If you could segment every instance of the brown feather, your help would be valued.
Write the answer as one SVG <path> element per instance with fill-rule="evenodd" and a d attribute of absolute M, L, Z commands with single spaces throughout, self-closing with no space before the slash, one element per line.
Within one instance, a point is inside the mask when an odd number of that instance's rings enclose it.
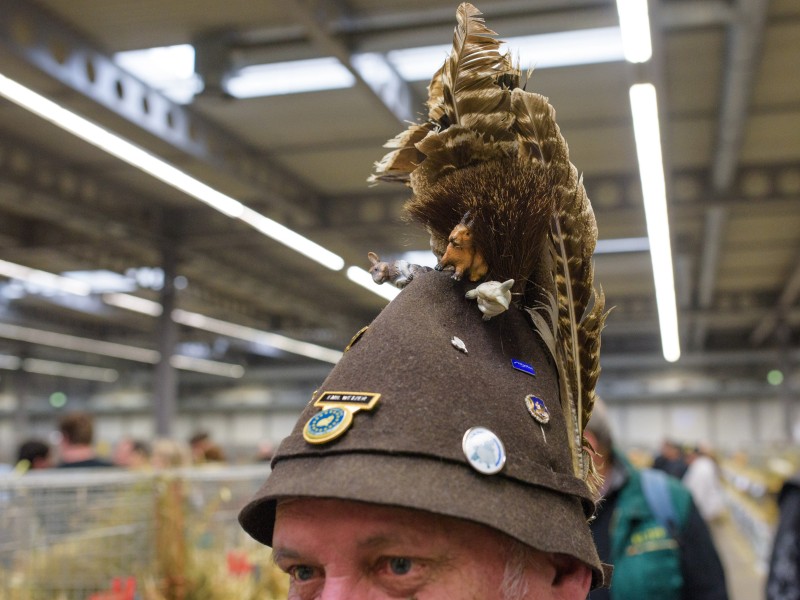
<path fill-rule="evenodd" d="M 375 173 L 367 179 L 371 183 L 378 181 L 398 181 L 407 182 L 411 172 L 424 160 L 424 155 L 417 149 L 416 144 L 425 138 L 431 131 L 433 127 L 429 122 L 421 125 L 413 124 L 406 130 L 384 144 L 384 148 L 395 148 L 396 150 L 384 156 L 382 160 L 375 163 L 374 168 Z"/>
<path fill-rule="evenodd" d="M 495 38 L 497 34 L 486 27 L 479 11 L 469 3 L 463 3 L 458 7 L 457 14 L 458 23 L 454 31 L 452 52 L 429 86 L 429 117 L 444 128 L 453 125 L 463 125 L 494 139 L 509 139 L 510 103 L 510 90 L 508 85 L 503 85 L 509 78 L 518 80 L 518 70 L 514 69 L 509 56 L 499 54 L 500 41 Z"/>

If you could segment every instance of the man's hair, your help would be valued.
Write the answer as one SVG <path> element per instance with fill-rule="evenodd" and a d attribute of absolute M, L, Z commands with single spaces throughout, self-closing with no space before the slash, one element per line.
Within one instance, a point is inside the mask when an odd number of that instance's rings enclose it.
<path fill-rule="evenodd" d="M 500 600 L 522 600 L 527 597 L 529 590 L 528 584 L 530 573 L 540 571 L 546 559 L 547 553 L 532 548 L 510 537 L 505 549 L 506 561 L 500 592 Z"/>
<path fill-rule="evenodd" d="M 60 421 L 59 426 L 59 430 L 62 435 L 70 444 L 79 445 L 90 445 L 93 440 L 93 420 L 92 416 L 86 413 L 76 412 L 64 416 Z"/>
<path fill-rule="evenodd" d="M 528 591 L 528 586 L 527 573 L 534 559 L 534 553 L 530 548 L 515 540 L 511 539 L 508 544 L 506 562 L 501 588 L 501 600 L 519 600 L 525 597 Z"/>
<path fill-rule="evenodd" d="M 50 453 L 50 447 L 46 443 L 39 440 L 28 440 L 21 444 L 18 450 L 18 461 L 26 460 L 32 465 L 36 459 L 44 459 L 48 457 Z"/>
<path fill-rule="evenodd" d="M 142 440 L 134 439 L 136 440 L 131 440 L 131 450 L 142 455 L 142 456 L 149 457 L 151 453 L 151 449 L 149 444 Z"/>
<path fill-rule="evenodd" d="M 613 447 L 613 435 L 606 405 L 597 397 L 591 417 L 586 427 L 586 429 L 594 435 L 597 440 L 598 446 L 595 451 L 601 454 L 610 453 Z"/>
<path fill-rule="evenodd" d="M 189 444 L 193 446 L 200 443 L 208 441 L 210 438 L 210 434 L 206 431 L 198 431 L 193 434 L 189 439 Z"/>

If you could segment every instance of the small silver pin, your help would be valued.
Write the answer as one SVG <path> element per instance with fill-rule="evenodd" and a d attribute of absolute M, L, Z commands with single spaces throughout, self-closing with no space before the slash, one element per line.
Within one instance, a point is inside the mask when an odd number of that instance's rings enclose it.
<path fill-rule="evenodd" d="M 462 340 L 455 335 L 451 340 L 451 344 L 457 349 L 465 354 L 469 354 L 467 349 L 466 346 Z"/>

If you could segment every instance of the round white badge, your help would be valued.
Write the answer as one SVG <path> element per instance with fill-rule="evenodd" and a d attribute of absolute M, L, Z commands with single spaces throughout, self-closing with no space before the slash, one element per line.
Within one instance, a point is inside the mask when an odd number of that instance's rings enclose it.
<path fill-rule="evenodd" d="M 465 432 L 462 442 L 462 449 L 470 465 L 477 471 L 484 474 L 496 474 L 503 469 L 506 459 L 506 454 L 503 444 L 497 435 L 489 429 L 482 427 L 473 427 Z"/>

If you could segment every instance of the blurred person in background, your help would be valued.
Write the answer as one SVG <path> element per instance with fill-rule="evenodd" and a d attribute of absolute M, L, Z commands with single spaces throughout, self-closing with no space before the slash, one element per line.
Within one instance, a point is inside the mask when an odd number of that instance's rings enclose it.
<path fill-rule="evenodd" d="M 53 467 L 52 453 L 49 445 L 44 441 L 37 439 L 29 439 L 20 444 L 17 455 L 16 470 L 23 472 L 35 469 L 45 469 Z"/>
<path fill-rule="evenodd" d="M 154 441 L 152 445 L 151 460 L 151 466 L 155 469 L 160 469 L 179 468 L 191 466 L 192 462 L 192 457 L 190 448 L 184 444 L 175 440 L 164 438 L 159 438 Z"/>
<path fill-rule="evenodd" d="M 611 588 L 593 590 L 589 600 L 728 600 L 724 571 L 707 526 L 694 504 L 690 493 L 678 480 L 653 469 L 636 470 L 615 446 L 606 407 L 598 400 L 584 434 L 596 452 L 595 463 L 604 480 L 595 520 L 590 524 L 601 561 L 615 566 Z"/>
<path fill-rule="evenodd" d="M 670 475 L 678 479 L 682 479 L 688 467 L 683 450 L 680 445 L 670 440 L 666 439 L 662 442 L 660 453 L 654 460 L 652 467 L 665 472 Z"/>
<path fill-rule="evenodd" d="M 137 470 L 150 466 L 150 446 L 144 441 L 126 437 L 117 444 L 114 454 L 113 461 L 116 466 Z"/>
<path fill-rule="evenodd" d="M 61 438 L 59 445 L 60 461 L 57 468 L 84 468 L 113 467 L 113 463 L 98 457 L 93 446 L 94 430 L 94 423 L 91 415 L 81 412 L 76 412 L 65 415 L 60 421 L 58 428 Z"/>
<path fill-rule="evenodd" d="M 212 443 L 205 450 L 203 456 L 203 463 L 222 463 L 226 462 L 226 457 L 224 452 L 220 446 Z"/>
<path fill-rule="evenodd" d="M 189 444 L 191 452 L 191 459 L 194 464 L 201 464 L 205 462 L 206 458 L 206 452 L 213 444 L 210 434 L 206 431 L 196 431 L 189 439 Z"/>
<path fill-rule="evenodd" d="M 269 463 L 274 455 L 275 451 L 275 446 L 271 442 L 267 441 L 263 441 L 258 444 L 256 455 L 255 458 L 255 462 L 262 463 L 264 462 Z"/>
<path fill-rule="evenodd" d="M 713 533 L 723 522 L 727 513 L 722 485 L 720 478 L 718 465 L 711 452 L 708 448 L 698 446 L 691 449 L 687 454 L 688 469 L 681 482 L 691 491 L 694 502 L 702 516 L 709 525 Z"/>
<path fill-rule="evenodd" d="M 784 484 L 778 498 L 778 503 L 780 511 L 779 521 L 774 538 L 766 591 L 766 600 L 800 600 L 800 474 L 798 474 Z"/>

